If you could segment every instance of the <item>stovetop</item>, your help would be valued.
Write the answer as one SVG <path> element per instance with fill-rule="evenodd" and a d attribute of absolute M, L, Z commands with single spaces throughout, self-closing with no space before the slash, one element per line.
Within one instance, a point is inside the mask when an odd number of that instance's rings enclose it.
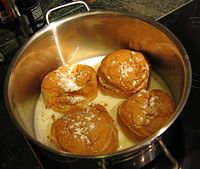
<path fill-rule="evenodd" d="M 179 38 L 186 50 L 189 56 L 191 62 L 193 75 L 192 86 L 189 98 L 183 111 L 179 117 L 169 129 L 172 137 L 171 141 L 166 141 L 167 146 L 171 154 L 175 157 L 179 164 L 179 168 L 184 169 L 200 169 L 200 122 L 199 124 L 200 116 L 200 105 L 198 99 L 200 95 L 200 67 L 198 61 L 198 56 L 200 53 L 200 2 L 196 1 L 192 1 L 176 10 L 157 20 L 157 21 L 161 23 L 167 27 Z M 34 145 L 30 142 L 28 142 L 41 166 L 41 168 L 46 169 L 51 169 L 56 168 L 60 169 L 58 165 L 53 161 L 47 157 Z M 173 167 L 171 161 L 166 157 L 164 153 L 161 153 L 159 156 L 143 168 L 146 169 L 164 169 L 168 169 Z M 128 166 L 124 166 L 124 168 L 132 168 Z M 162 139 L 165 140 L 165 138 Z"/>
<path fill-rule="evenodd" d="M 171 153 L 176 159 L 180 165 L 180 169 L 199 169 L 200 167 L 200 107 L 199 101 L 200 91 L 200 67 L 198 61 L 199 60 L 198 55 L 200 55 L 200 2 L 198 1 L 192 1 L 176 10 L 157 20 L 159 22 L 166 26 L 179 38 L 186 50 L 189 56 L 191 62 L 193 75 L 192 86 L 189 98 L 183 111 L 177 119 L 170 128 L 169 130 L 173 131 L 172 134 L 172 140 L 168 143 L 166 137 L 166 144 L 168 148 Z M 57 163 L 50 159 L 36 146 L 25 138 L 31 150 L 41 169 L 61 169 Z M 168 169 L 173 167 L 170 161 L 163 152 L 159 156 L 143 168 L 146 169 Z M 124 169 L 128 168 L 130 167 L 125 166 Z M 165 138 L 162 139 L 165 140 Z"/>

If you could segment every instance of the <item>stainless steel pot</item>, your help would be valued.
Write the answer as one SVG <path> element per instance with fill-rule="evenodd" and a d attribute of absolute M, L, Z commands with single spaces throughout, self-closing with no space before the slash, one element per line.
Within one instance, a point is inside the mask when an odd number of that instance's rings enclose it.
<path fill-rule="evenodd" d="M 162 135 L 171 125 L 180 114 L 185 104 L 189 94 L 191 85 L 191 68 L 189 59 L 184 48 L 174 34 L 169 31 L 166 27 L 154 21 L 142 17 L 138 17 L 123 13 L 104 11 L 89 11 L 89 8 L 84 2 L 79 1 L 52 9 L 47 13 L 46 17 L 48 25 L 43 29 L 36 33 L 19 51 L 14 58 L 7 74 L 7 78 L 5 82 L 5 97 L 7 109 L 15 124 L 24 135 L 42 149 L 49 156 L 60 163 L 73 166 L 84 168 L 106 168 L 132 160 L 132 166 L 137 168 L 143 166 L 156 157 L 160 150 L 164 150 L 165 154 L 172 160 L 175 168 L 178 166 L 176 161 L 170 154 L 162 141 Z M 67 63 L 73 63 L 86 58 L 105 55 L 109 52 L 123 48 L 139 51 L 146 54 L 153 69 L 157 71 L 163 78 L 169 87 L 177 104 L 176 110 L 168 123 L 157 132 L 150 137 L 135 146 L 120 151 L 100 156 L 94 156 L 76 155 L 59 151 L 45 145 L 38 141 L 35 135 L 33 121 L 35 104 L 40 93 L 40 83 L 44 76 L 49 72 L 55 69 L 60 65 Z M 82 4 L 88 11 L 83 13 L 72 15 L 53 22 L 49 24 L 49 15 L 56 10 L 71 5 Z"/>

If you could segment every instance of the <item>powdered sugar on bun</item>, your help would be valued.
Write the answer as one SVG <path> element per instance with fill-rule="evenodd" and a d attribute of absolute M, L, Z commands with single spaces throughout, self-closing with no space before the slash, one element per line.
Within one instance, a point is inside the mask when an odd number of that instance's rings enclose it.
<path fill-rule="evenodd" d="M 136 140 L 142 140 L 148 137 L 160 129 L 169 119 L 171 115 L 175 110 L 175 104 L 172 98 L 172 97 L 162 90 L 158 89 L 155 89 L 149 92 L 148 91 L 143 89 L 134 95 L 130 97 L 121 104 L 118 109 L 118 120 L 121 125 L 128 134 L 129 136 L 134 138 Z"/>
<path fill-rule="evenodd" d="M 55 110 L 56 111 L 61 112 L 65 111 L 72 106 L 77 105 L 85 105 L 92 101 L 97 95 L 98 91 L 97 85 L 96 72 L 92 67 L 84 65 L 78 64 L 73 66 L 65 65 L 59 67 L 55 70 L 46 75 L 42 82 L 41 87 L 41 91 L 42 93 L 47 106 Z"/>
<path fill-rule="evenodd" d="M 112 152 L 116 150 L 118 146 L 118 137 L 117 130 L 113 122 L 112 117 L 108 114 L 107 110 L 103 106 L 99 104 L 94 104 L 96 105 L 91 105 L 85 108 L 76 106 L 71 108 L 60 118 L 55 121 L 52 125 L 51 131 L 52 135 L 52 139 L 56 145 L 62 149 L 71 153 L 86 154 L 100 154 L 105 153 Z"/>
<path fill-rule="evenodd" d="M 99 85 L 101 90 L 104 94 L 109 95 L 116 97 L 126 98 L 130 96 L 138 91 L 142 89 L 146 89 L 147 87 L 148 82 L 150 73 L 149 66 L 149 65 L 143 54 L 139 52 L 135 52 L 128 50 L 124 49 L 122 50 L 115 51 L 105 56 L 105 57 L 101 63 L 97 73 L 98 73 L 98 79 Z"/>

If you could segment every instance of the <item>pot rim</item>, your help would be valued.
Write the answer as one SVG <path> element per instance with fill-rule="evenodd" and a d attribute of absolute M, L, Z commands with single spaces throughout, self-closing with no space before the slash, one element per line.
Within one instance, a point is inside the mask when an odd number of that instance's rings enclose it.
<path fill-rule="evenodd" d="M 35 144 L 44 149 L 53 153 L 63 156 L 75 158 L 89 159 L 97 159 L 115 157 L 132 153 L 139 153 L 142 149 L 144 150 L 147 146 L 147 149 L 151 147 L 157 140 L 171 125 L 176 119 L 182 111 L 185 105 L 189 95 L 191 87 L 192 79 L 192 71 L 191 66 L 188 55 L 185 49 L 182 44 L 179 40 L 168 28 L 154 20 L 141 16 L 137 16 L 133 14 L 123 12 L 119 12 L 106 10 L 94 10 L 96 11 L 83 12 L 78 14 L 74 14 L 60 19 L 52 22 L 34 34 L 17 52 L 8 68 L 4 84 L 4 98 L 6 106 L 8 113 L 15 124 L 20 131 L 26 137 Z M 16 63 L 20 58 L 21 54 L 24 52 L 28 45 L 38 37 L 44 33 L 58 26 L 63 23 L 77 18 L 94 15 L 106 15 L 109 14 L 116 16 L 118 15 L 121 16 L 126 16 L 134 19 L 138 19 L 144 22 L 153 26 L 161 31 L 167 35 L 180 51 L 183 56 L 183 61 L 185 64 L 184 71 L 185 78 L 184 76 L 185 82 L 184 87 L 181 98 L 179 102 L 175 111 L 168 122 L 161 128 L 156 132 L 146 139 L 135 145 L 131 147 L 125 149 L 110 153 L 97 155 L 84 155 L 74 154 L 54 149 L 40 142 L 35 138 L 29 135 L 23 127 L 18 123 L 13 114 L 11 108 L 9 104 L 8 93 L 8 87 L 10 76 L 12 72 L 12 68 L 16 65 Z"/>

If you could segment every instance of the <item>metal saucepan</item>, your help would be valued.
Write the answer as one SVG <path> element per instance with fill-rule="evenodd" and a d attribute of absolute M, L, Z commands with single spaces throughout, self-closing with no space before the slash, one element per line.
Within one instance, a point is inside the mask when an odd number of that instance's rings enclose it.
<path fill-rule="evenodd" d="M 155 21 L 141 17 L 137 17 L 129 14 L 106 11 L 89 11 L 89 8 L 83 1 L 73 2 L 73 3 L 58 7 L 51 10 L 46 14 L 47 23 L 49 23 L 49 15 L 54 11 L 69 5 L 82 4 L 88 11 L 62 18 L 49 24 L 45 28 L 34 34 L 30 39 L 18 52 L 10 65 L 5 84 L 5 98 L 8 111 L 20 131 L 30 140 L 44 151 L 48 156 L 62 164 L 71 166 L 75 168 L 108 168 L 111 166 L 120 165 L 132 160 L 132 164 L 133 168 L 143 166 L 157 156 L 161 147 L 174 164 L 175 169 L 177 166 L 177 162 L 170 155 L 162 141 L 162 136 L 180 114 L 187 100 L 191 86 L 191 68 L 189 59 L 184 48 L 174 34 L 170 32 L 167 28 Z M 116 152 L 100 156 L 96 156 L 76 155 L 59 151 L 45 145 L 38 141 L 35 135 L 33 121 L 35 104 L 37 99 L 40 94 L 40 87 L 41 81 L 46 74 L 64 63 L 74 63 L 80 60 L 96 56 L 102 56 L 107 54 L 112 51 L 123 48 L 142 52 L 147 55 L 153 69 L 157 71 L 163 78 L 169 87 L 177 105 L 176 111 L 166 125 L 150 137 L 135 146 Z"/>

